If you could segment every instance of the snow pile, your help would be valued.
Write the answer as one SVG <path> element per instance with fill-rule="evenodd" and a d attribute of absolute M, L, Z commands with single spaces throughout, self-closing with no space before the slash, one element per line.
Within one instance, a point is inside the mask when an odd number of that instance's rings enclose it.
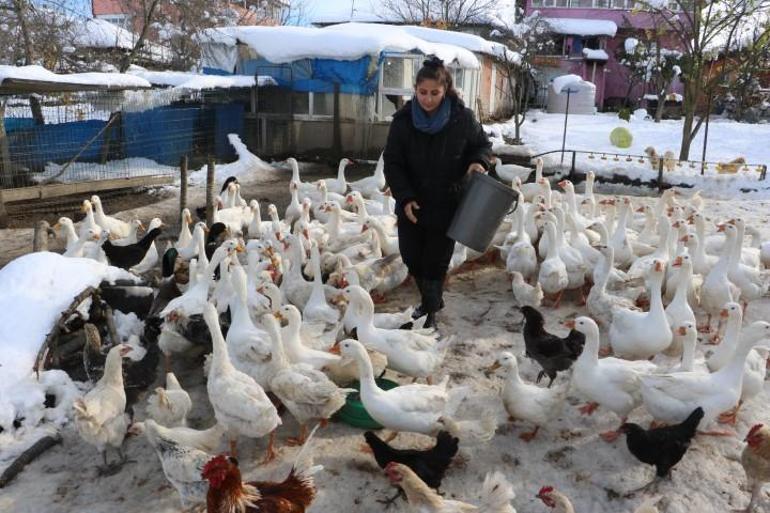
<path fill-rule="evenodd" d="M 683 96 L 678 93 L 671 93 L 665 96 L 665 101 L 672 101 L 680 103 L 683 101 Z M 652 100 L 657 101 L 658 99 L 657 95 L 653 94 L 645 94 L 642 99 L 648 100 Z"/>
<path fill-rule="evenodd" d="M 226 164 L 218 164 L 216 167 L 216 183 L 222 183 L 228 176 L 247 177 L 261 181 L 264 180 L 271 180 L 284 175 L 269 164 L 250 152 L 237 134 L 229 134 L 228 139 L 238 155 L 238 159 L 234 162 Z M 203 166 L 200 170 L 190 173 L 189 180 L 191 184 L 203 184 L 206 180 L 207 167 Z"/>
<path fill-rule="evenodd" d="M 647 146 L 653 146 L 659 155 L 672 150 L 677 156 L 681 142 L 682 121 L 664 120 L 659 124 L 643 118 L 647 114 L 640 109 L 629 123 L 622 121 L 613 112 L 594 115 L 569 114 L 566 149 L 594 152 L 592 160 L 587 153 L 577 153 L 576 166 L 579 172 L 593 170 L 600 176 L 619 175 L 647 181 L 657 180 L 657 168 L 653 169 L 648 159 L 639 160 Z M 760 181 L 757 165 L 770 164 L 770 146 L 756 142 L 770 139 L 770 125 L 750 125 L 716 118 L 710 122 L 706 161 L 710 163 L 702 176 L 700 164 L 691 168 L 689 163 L 683 163 L 672 171 L 663 173 L 666 183 L 691 185 L 709 197 L 723 199 L 739 198 L 770 199 L 770 180 Z M 561 148 L 561 143 L 564 114 L 549 114 L 539 111 L 530 111 L 522 128 L 522 138 L 538 154 Z M 602 160 L 602 152 L 615 153 L 619 151 L 610 144 L 609 133 L 620 124 L 628 128 L 634 136 L 632 146 L 625 151 L 630 157 L 620 156 L 616 161 L 611 155 Z M 744 157 L 749 164 L 748 169 L 741 167 L 736 174 L 718 174 L 713 162 L 728 162 L 740 156 Z M 487 130 L 511 136 L 514 132 L 513 121 L 504 124 L 487 126 Z M 699 160 L 705 131 L 701 130 L 693 142 L 691 158 Z M 561 157 L 559 152 L 544 157 L 548 166 L 558 165 Z M 569 162 L 571 155 L 567 154 L 564 161 Z"/>
<path fill-rule="evenodd" d="M 476 53 L 480 53 L 504 59 L 510 62 L 520 62 L 521 55 L 508 49 L 505 45 L 496 42 L 492 42 L 474 34 L 416 26 L 405 26 L 401 28 L 408 33 L 426 41 L 458 46 Z"/>
<path fill-rule="evenodd" d="M 603 60 L 605 61 L 609 59 L 609 57 L 606 51 L 602 49 L 596 49 L 584 48 L 583 53 L 586 58 L 592 60 Z"/>
<path fill-rule="evenodd" d="M 95 72 L 87 73 L 57 74 L 37 65 L 22 66 L 18 67 L 5 65 L 0 65 L 0 84 L 7 79 L 22 81 L 35 81 L 68 84 L 99 86 L 111 88 L 148 88 L 152 85 L 146 80 L 135 76 L 117 73 L 101 73 Z"/>
<path fill-rule="evenodd" d="M 271 76 L 259 76 L 257 81 L 253 75 L 234 75 L 222 76 L 173 71 L 149 71 L 138 66 L 133 66 L 128 70 L 129 74 L 143 78 L 153 85 L 169 86 L 181 89 L 198 90 L 221 88 L 250 88 L 256 85 L 263 86 L 277 84 Z"/>
<path fill-rule="evenodd" d="M 637 47 L 639 43 L 638 39 L 629 37 L 630 38 L 625 39 L 624 44 L 625 52 L 629 54 L 634 53 L 636 48 Z"/>
<path fill-rule="evenodd" d="M 67 183 L 92 180 L 96 176 L 104 178 L 123 178 L 140 176 L 175 175 L 179 172 L 175 167 L 162 165 L 150 159 L 141 157 L 132 158 L 109 161 L 104 164 L 98 163 L 74 162 L 67 168 L 61 176 L 57 176 L 56 181 L 60 183 Z M 42 182 L 57 175 L 65 165 L 49 162 L 45 168 L 45 172 L 32 175 L 32 179 L 38 183 Z"/>
<path fill-rule="evenodd" d="M 33 444 L 39 437 L 50 433 L 52 426 L 37 426 L 44 420 L 57 426 L 67 422 L 72 401 L 79 394 L 66 373 L 54 370 L 41 373 L 39 381 L 33 371 L 36 357 L 44 341 L 63 311 L 69 307 L 75 297 L 89 286 L 97 286 L 104 280 L 112 282 L 126 277 L 127 272 L 89 259 L 69 258 L 50 252 L 38 252 L 19 257 L 0 270 L 0 287 L 3 291 L 0 302 L 0 405 L 0 466 Z M 56 395 L 56 408 L 44 409 L 45 394 Z M 21 428 L 17 430 L 13 427 L 14 420 L 22 419 Z"/>
<path fill-rule="evenodd" d="M 544 21 L 549 25 L 551 31 L 558 34 L 585 36 L 594 36 L 601 35 L 614 37 L 618 28 L 615 22 L 607 20 L 601 20 L 577 18 L 544 18 Z"/>
<path fill-rule="evenodd" d="M 591 88 L 595 89 L 595 85 L 590 82 L 584 81 L 580 76 L 572 74 L 564 75 L 554 78 L 552 86 L 556 94 L 566 93 L 565 88 Z"/>
<path fill-rule="evenodd" d="M 480 68 L 479 61 L 471 51 L 457 46 L 430 42 L 415 36 L 396 26 L 386 25 L 354 23 L 348 23 L 322 28 L 317 28 L 290 26 L 243 26 L 208 29 L 201 34 L 201 42 L 234 46 L 238 43 L 244 43 L 265 59 L 273 63 L 288 63 L 303 59 L 322 58 L 342 60 L 355 60 L 365 56 L 378 55 L 383 51 L 402 52 L 418 51 L 426 55 L 433 54 L 448 63 L 455 62 L 463 68 Z"/>

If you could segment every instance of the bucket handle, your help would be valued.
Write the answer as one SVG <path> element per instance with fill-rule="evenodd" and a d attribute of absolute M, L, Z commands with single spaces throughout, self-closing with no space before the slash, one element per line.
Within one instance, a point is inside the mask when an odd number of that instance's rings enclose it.
<path fill-rule="evenodd" d="M 515 211 L 518 206 L 520 196 L 521 195 L 517 192 L 513 201 L 512 206 L 508 212 L 507 212 L 506 216 L 510 215 L 515 212 Z"/>

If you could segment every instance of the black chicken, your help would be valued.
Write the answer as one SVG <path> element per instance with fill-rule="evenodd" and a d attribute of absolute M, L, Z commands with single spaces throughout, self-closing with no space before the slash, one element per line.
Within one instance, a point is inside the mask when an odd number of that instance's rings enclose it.
<path fill-rule="evenodd" d="M 101 246 L 111 265 L 123 268 L 127 270 L 141 262 L 155 239 L 162 233 L 161 228 L 155 228 L 149 232 L 137 243 L 124 246 L 115 246 L 106 237 Z"/>
<path fill-rule="evenodd" d="M 550 378 L 549 387 L 551 386 L 558 372 L 568 370 L 580 354 L 585 342 L 585 336 L 573 328 L 566 337 L 561 338 L 547 332 L 544 328 L 544 319 L 541 313 L 533 307 L 525 306 L 520 309 L 525 318 L 523 333 L 525 344 L 526 356 L 536 361 L 543 368 L 537 378 L 538 384 L 545 374 Z"/>
<path fill-rule="evenodd" d="M 699 406 L 680 424 L 650 429 L 646 430 L 637 424 L 631 423 L 624 423 L 619 430 L 626 434 L 626 440 L 627 446 L 632 455 L 642 462 L 656 467 L 656 478 L 644 488 L 656 482 L 660 479 L 669 476 L 671 470 L 683 457 L 689 448 L 691 440 L 695 436 L 697 428 L 704 415 L 704 410 Z"/>
<path fill-rule="evenodd" d="M 218 222 L 213 224 L 209 230 L 206 240 L 205 247 L 206 255 L 209 260 L 212 258 L 214 252 L 229 235 L 229 231 L 227 227 L 224 223 Z"/>
<path fill-rule="evenodd" d="M 373 453 L 378 466 L 383 469 L 391 462 L 401 463 L 409 467 L 431 488 L 438 489 L 447 469 L 458 450 L 459 439 L 444 431 L 438 432 L 435 447 L 426 450 L 404 449 L 395 449 L 379 438 L 372 431 L 366 431 L 364 436 Z M 400 489 L 398 494 L 384 503 L 391 504 L 401 493 Z"/>

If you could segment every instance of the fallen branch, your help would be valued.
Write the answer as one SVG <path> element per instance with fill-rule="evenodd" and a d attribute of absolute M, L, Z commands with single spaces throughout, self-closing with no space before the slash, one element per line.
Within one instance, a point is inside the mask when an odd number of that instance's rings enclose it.
<path fill-rule="evenodd" d="M 4 471 L 0 477 L 0 488 L 4 488 L 9 483 L 23 470 L 23 468 L 52 447 L 61 443 L 63 438 L 58 433 L 54 436 L 46 436 L 38 441 L 16 458 L 10 466 Z"/>

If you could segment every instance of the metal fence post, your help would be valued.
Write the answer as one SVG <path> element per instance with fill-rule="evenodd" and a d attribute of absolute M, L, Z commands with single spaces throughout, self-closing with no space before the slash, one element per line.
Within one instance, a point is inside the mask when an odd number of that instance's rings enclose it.
<path fill-rule="evenodd" d="M 209 226 L 213 225 L 214 209 L 215 174 L 215 165 L 213 157 L 209 157 L 207 167 L 206 196 L 206 221 Z"/>
<path fill-rule="evenodd" d="M 572 152 L 571 167 L 569 177 L 570 181 L 573 181 L 576 170 L 576 151 L 573 150 Z"/>
<path fill-rule="evenodd" d="M 663 158 L 659 158 L 658 163 L 658 186 L 659 192 L 662 192 L 663 188 Z"/>
<path fill-rule="evenodd" d="M 179 210 L 180 212 L 186 208 L 187 204 L 188 176 L 188 157 L 185 155 L 180 158 L 180 185 Z"/>

